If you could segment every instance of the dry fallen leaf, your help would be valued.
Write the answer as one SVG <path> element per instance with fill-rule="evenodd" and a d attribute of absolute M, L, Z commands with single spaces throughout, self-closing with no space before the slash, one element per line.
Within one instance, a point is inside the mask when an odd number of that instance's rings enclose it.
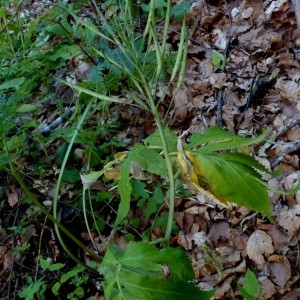
<path fill-rule="evenodd" d="M 300 205 L 295 205 L 294 207 L 290 209 L 286 206 L 283 206 L 281 210 L 277 219 L 277 223 L 284 229 L 286 230 L 289 237 L 292 237 L 300 227 Z"/>
<path fill-rule="evenodd" d="M 286 257 L 282 256 L 282 262 L 270 262 L 268 263 L 268 267 L 271 277 L 272 281 L 277 285 L 281 287 L 284 287 L 289 279 L 291 278 L 291 268 L 289 260 Z"/>
<path fill-rule="evenodd" d="M 247 249 L 247 253 L 248 257 L 257 263 L 257 264 L 261 264 L 265 263 L 265 260 L 264 255 L 267 257 L 274 252 L 273 247 L 272 240 L 270 236 L 268 234 L 261 230 L 255 230 L 252 234 L 248 240 L 246 251 Z"/>
<path fill-rule="evenodd" d="M 275 85 L 275 89 L 276 88 L 279 90 L 282 97 L 285 100 L 289 103 L 293 103 L 297 104 L 300 98 L 300 87 L 299 83 L 292 80 L 285 80 L 287 79 L 283 77 L 279 77 Z"/>
<path fill-rule="evenodd" d="M 260 283 L 262 291 L 261 290 L 263 299 L 271 299 L 274 294 L 275 294 L 276 290 L 274 283 L 270 280 L 266 278 L 262 280 L 261 279 Z"/>

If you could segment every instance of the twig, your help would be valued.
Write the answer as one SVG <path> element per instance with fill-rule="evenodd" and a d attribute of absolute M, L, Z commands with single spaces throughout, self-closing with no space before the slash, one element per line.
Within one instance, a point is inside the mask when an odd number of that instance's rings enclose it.
<path fill-rule="evenodd" d="M 62 115 L 60 116 L 51 123 L 52 124 L 47 125 L 41 129 L 40 128 L 40 133 L 44 135 L 48 134 L 49 132 L 58 126 L 66 119 L 73 114 L 75 110 L 75 106 L 74 106 L 69 109 Z"/>
<path fill-rule="evenodd" d="M 223 99 L 224 87 L 222 87 L 218 90 L 217 109 L 217 120 L 218 126 L 222 127 L 223 125 L 222 113 Z M 226 64 L 226 61 L 228 56 L 229 48 L 232 38 L 234 32 L 229 34 L 228 38 L 224 51 L 224 60 Z M 225 66 L 222 71 L 225 73 L 226 73 Z M 230 22 L 232 23 L 231 16 L 230 18 Z"/>
<path fill-rule="evenodd" d="M 97 64 L 95 60 L 92 56 L 88 54 L 86 50 L 80 45 L 80 43 L 68 30 L 61 22 L 54 19 L 53 18 L 53 22 L 59 25 L 68 35 L 73 41 L 81 50 L 89 59 L 92 63 L 94 65 L 96 65 Z"/>
<path fill-rule="evenodd" d="M 251 102 L 252 103 L 251 99 L 253 98 L 253 88 L 255 81 L 255 77 L 253 77 L 251 81 L 250 90 L 246 101 L 246 105 L 244 110 L 239 120 L 237 125 L 236 125 L 235 129 L 237 132 L 241 124 L 244 120 L 244 119 L 246 112 L 250 106 Z"/>
<path fill-rule="evenodd" d="M 25 0 L 24 0 L 20 2 L 16 9 L 16 11 L 8 23 L 0 30 L 0 34 L 12 23 L 14 19 L 17 15 L 21 6 Z"/>
<path fill-rule="evenodd" d="M 219 127 L 222 127 L 223 126 L 222 113 L 223 97 L 223 87 L 221 90 L 220 88 L 218 92 L 217 109 L 217 123 Z"/>
<path fill-rule="evenodd" d="M 275 140 L 276 141 L 283 136 L 291 129 L 299 125 L 300 125 L 300 119 L 295 119 L 297 120 L 294 120 L 287 126 L 281 131 L 276 135 Z"/>
<path fill-rule="evenodd" d="M 296 151 L 300 149 L 300 141 L 297 142 L 292 145 L 292 146 L 287 149 L 280 155 L 274 160 L 272 161 L 270 165 L 271 165 L 271 168 L 273 168 L 279 164 L 284 158 L 287 155 Z"/>

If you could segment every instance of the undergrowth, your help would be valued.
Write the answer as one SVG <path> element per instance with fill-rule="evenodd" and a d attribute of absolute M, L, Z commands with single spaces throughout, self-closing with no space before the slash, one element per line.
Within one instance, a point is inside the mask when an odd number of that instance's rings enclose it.
<path fill-rule="evenodd" d="M 261 178 L 263 173 L 272 174 L 253 158 L 242 152 L 253 144 L 263 141 L 268 135 L 267 128 L 253 140 L 237 136 L 218 127 L 209 128 L 202 133 L 192 133 L 187 144 L 168 127 L 168 113 L 163 116 L 159 110 L 164 101 L 172 107 L 172 98 L 178 92 L 184 76 L 188 44 L 188 32 L 184 17 L 190 6 L 186 0 L 177 6 L 172 6 L 170 1 L 152 1 L 138 5 L 128 0 L 106 2 L 99 6 L 93 1 L 93 12 L 89 19 L 79 16 L 82 12 L 79 5 L 65 4 L 53 5 L 46 13 L 32 20 L 22 17 L 19 10 L 14 21 L 9 21 L 11 14 L 6 7 L 1 8 L 0 13 L 4 26 L 0 31 L 1 48 L 0 101 L 0 120 L 3 125 L 0 129 L 0 163 L 1 177 L 10 182 L 15 180 L 22 189 L 21 205 L 37 207 L 35 214 L 43 213 L 54 225 L 57 239 L 64 250 L 79 266 L 64 272 L 65 264 L 53 262 L 42 257 L 45 253 L 37 253 L 36 258 L 44 275 L 38 277 L 29 276 L 27 287 L 18 290 L 19 297 L 25 299 L 44 298 L 48 289 L 45 273 L 50 272 L 55 274 L 51 283 L 51 293 L 63 299 L 63 287 L 68 283 L 67 299 L 86 299 L 84 288 L 88 280 L 88 273 L 101 282 L 100 290 L 107 299 L 174 299 L 178 298 L 197 299 L 210 299 L 215 290 L 203 291 L 194 285 L 195 275 L 190 261 L 184 251 L 169 246 L 171 236 L 179 231 L 174 219 L 175 199 L 200 193 L 223 207 L 231 209 L 231 202 L 243 205 L 264 215 L 272 222 L 266 185 Z M 39 120 L 42 105 L 52 105 L 48 102 L 54 95 L 53 80 L 72 88 L 74 93 L 71 105 L 74 113 L 67 117 L 68 126 L 52 129 L 50 133 L 43 135 Z M 155 125 L 154 132 L 137 140 L 111 138 L 125 129 L 119 114 L 130 106 L 137 108 L 137 116 L 150 115 Z M 86 80 L 79 81 L 63 80 L 61 74 L 67 66 L 67 61 L 79 55 L 91 64 Z M 56 175 L 56 169 L 58 174 L 52 200 L 42 204 L 32 190 L 32 185 L 38 180 L 45 180 Z M 73 218 L 78 217 L 80 224 L 84 224 L 91 246 L 87 246 L 79 237 L 77 229 L 68 228 L 62 216 L 69 209 Z M 168 44 L 170 21 L 181 22 L 180 38 L 176 51 Z M 32 222 L 28 211 L 10 229 L 14 235 L 21 234 Z M 132 208 L 142 211 L 142 215 L 148 218 L 149 222 L 141 231 L 141 218 L 129 216 Z M 68 184 L 73 184 L 76 202 L 63 201 L 62 196 L 68 193 Z M 120 247 L 109 238 L 125 232 L 126 247 Z M 89 258 L 89 263 L 81 259 L 70 245 L 76 244 Z M 241 294 L 251 296 L 247 277 L 244 288 L 240 287 Z M 62 99 L 56 99 L 55 109 L 63 113 Z M 20 252 L 32 251 L 32 246 L 24 244 Z M 91 187 L 100 183 L 102 188 L 98 191 Z M 223 62 L 216 60 L 215 65 L 224 67 Z M 160 85 L 164 86 L 164 93 L 157 92 Z M 159 233 L 154 234 L 153 228 L 159 228 Z M 50 151 L 56 152 L 53 159 Z M 81 181 L 82 189 L 77 190 Z"/>

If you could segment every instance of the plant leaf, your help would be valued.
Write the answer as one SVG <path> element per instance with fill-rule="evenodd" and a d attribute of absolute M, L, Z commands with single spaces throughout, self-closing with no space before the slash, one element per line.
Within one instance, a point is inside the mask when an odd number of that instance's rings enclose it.
<path fill-rule="evenodd" d="M 130 183 L 129 174 L 130 170 L 130 166 L 134 153 L 134 151 L 130 151 L 127 157 L 124 161 L 120 169 L 120 176 L 121 176 L 118 183 L 118 191 L 120 195 L 121 199 L 121 201 L 118 208 L 118 212 L 117 217 L 115 223 L 115 225 L 119 225 L 121 223 L 128 213 L 130 209 L 130 197 L 132 188 Z"/>
<path fill-rule="evenodd" d="M 195 276 L 190 262 L 185 252 L 179 249 L 168 248 L 160 250 L 147 243 L 140 242 L 130 244 L 126 250 L 121 249 L 113 245 L 109 245 L 103 261 L 100 266 L 99 270 L 105 277 L 105 282 L 103 285 L 106 299 L 145 299 L 149 300 L 160 299 L 208 299 L 213 295 L 214 291 L 205 292 L 200 290 L 191 282 Z M 170 272 L 169 276 L 161 271 L 163 266 L 167 267 Z"/>
<path fill-rule="evenodd" d="M 168 128 L 164 128 L 164 133 L 168 149 L 169 152 L 176 152 L 177 148 L 177 138 L 178 138 L 175 133 Z M 145 145 L 148 145 L 153 147 L 157 147 L 161 149 L 162 149 L 162 144 L 160 135 L 159 131 L 156 131 L 144 140 Z"/>
<path fill-rule="evenodd" d="M 231 204 L 228 200 L 223 197 L 218 196 L 211 191 L 207 185 L 207 181 L 204 176 L 200 173 L 200 168 L 198 168 L 198 173 L 195 168 L 198 164 L 197 160 L 189 151 L 185 152 L 180 148 L 178 153 L 177 160 L 181 169 L 180 174 L 181 179 L 187 184 L 195 191 L 201 194 L 206 196 L 217 203 L 226 207 L 227 208 L 232 209 Z"/>
<path fill-rule="evenodd" d="M 203 153 L 200 150 L 192 152 L 187 152 L 187 154 L 192 161 L 196 171 L 199 175 L 204 177 L 207 180 L 210 191 L 217 196 L 247 207 L 253 210 L 260 212 L 265 215 L 268 219 L 272 220 L 270 211 L 268 194 L 264 183 L 257 178 L 258 173 L 255 172 L 251 166 L 241 163 L 244 158 L 240 161 L 238 161 L 242 156 L 238 155 L 236 161 L 232 159 L 233 155 L 215 153 L 211 154 Z"/>
<path fill-rule="evenodd" d="M 158 175 L 162 175 L 167 173 L 167 170 L 165 161 L 158 153 L 155 149 L 153 149 L 141 144 L 137 144 L 133 147 L 132 151 L 133 155 L 132 160 L 138 163 L 141 167 L 143 169 L 151 173 L 157 174 Z"/>
<path fill-rule="evenodd" d="M 14 78 L 16 79 L 9 80 L 1 84 L 0 85 L 0 90 L 3 90 L 12 88 L 16 89 L 21 85 L 24 83 L 26 78 L 24 77 L 20 77 L 18 78 Z"/>
<path fill-rule="evenodd" d="M 190 142 L 185 148 L 185 150 L 189 150 L 195 147 L 199 146 L 204 145 L 200 150 L 207 153 L 215 151 L 235 149 L 236 148 L 248 146 L 262 141 L 266 138 L 269 133 L 269 130 L 265 130 L 261 135 L 255 138 L 247 138 L 241 137 L 225 130 L 217 126 L 206 129 L 203 133 L 196 133 L 192 134 Z"/>
<path fill-rule="evenodd" d="M 253 272 L 249 269 L 247 269 L 244 280 L 244 285 L 243 287 L 239 285 L 238 284 L 238 288 L 243 297 L 247 300 L 253 300 L 257 299 L 257 295 L 260 291 L 260 286 L 258 280 Z"/>

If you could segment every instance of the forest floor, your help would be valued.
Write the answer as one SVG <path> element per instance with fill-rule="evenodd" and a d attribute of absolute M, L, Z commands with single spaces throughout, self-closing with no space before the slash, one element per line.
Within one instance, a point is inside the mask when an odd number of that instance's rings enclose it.
<path fill-rule="evenodd" d="M 264 179 L 271 185 L 283 191 L 292 189 L 300 178 L 299 162 L 300 144 L 300 32 L 294 10 L 296 3 L 285 0 L 262 1 L 256 0 L 230 1 L 194 1 L 187 16 L 189 31 L 189 43 L 186 69 L 182 85 L 178 93 L 174 96 L 171 91 L 165 103 L 161 103 L 158 113 L 171 119 L 170 127 L 180 136 L 183 132 L 203 132 L 205 128 L 218 125 L 242 136 L 253 137 L 265 127 L 272 129 L 268 140 L 250 149 L 252 155 L 270 170 L 282 167 L 282 174 L 275 178 L 268 176 Z M 270 191 L 271 212 L 274 219 L 273 224 L 263 216 L 244 207 L 235 206 L 230 210 L 216 204 L 204 203 L 200 197 L 177 198 L 174 219 L 178 229 L 171 239 L 171 245 L 185 250 L 191 259 L 199 287 L 206 290 L 218 287 L 213 299 L 242 299 L 236 284 L 242 285 L 247 268 L 253 271 L 260 283 L 262 299 L 295 300 L 300 298 L 300 191 L 292 195 L 281 195 Z M 66 255 L 56 239 L 51 222 L 41 214 L 33 217 L 21 226 L 22 216 L 36 209 L 35 205 L 20 204 L 22 191 L 12 179 L 2 177 L 4 192 L 1 197 L 0 278 L 0 299 L 19 299 L 15 294 L 27 284 L 26 277 L 39 278 L 44 275 L 35 259 L 39 255 L 47 256 L 58 262 L 67 262 L 70 269 L 75 265 Z M 117 148 L 126 140 L 132 144 L 151 134 L 155 129 L 153 118 L 133 107 L 111 106 L 107 116 L 100 113 L 90 117 L 89 124 L 96 122 L 104 124 L 113 120 L 118 112 L 122 130 L 105 133 L 100 143 L 108 143 L 113 139 L 120 143 Z M 42 202 L 53 198 L 58 171 L 59 150 L 64 143 L 59 138 L 46 145 L 48 156 L 43 159 L 36 157 L 39 162 L 25 156 L 18 159 L 27 166 L 20 170 L 28 177 L 27 186 Z M 82 220 L 81 209 L 70 204 L 80 196 L 81 185 L 70 171 L 70 179 L 63 183 L 60 202 L 60 220 L 89 246 L 90 241 Z M 103 227 L 103 239 L 124 247 L 127 242 L 127 234 L 136 231 L 140 236 L 153 220 L 145 216 L 139 207 L 133 207 L 128 216 L 128 222 L 138 218 L 140 226 L 117 231 L 108 226 Z M 62 71 L 56 71 L 56 76 L 73 76 L 85 81 L 93 62 L 73 57 Z M 49 101 L 39 105 L 39 112 L 36 118 L 41 124 L 50 124 L 60 113 L 59 109 Z M 55 85 L 54 96 L 61 99 L 63 107 L 72 107 L 73 94 L 70 89 Z M 180 25 L 174 21 L 169 28 L 170 38 L 167 43 L 179 43 Z M 102 214 L 106 215 L 105 223 L 109 225 L 116 206 L 106 199 Z M 87 294 L 94 299 L 102 299 L 94 280 L 86 285 Z M 150 225 L 152 238 L 162 237 L 162 227 Z M 79 170 L 85 157 L 80 154 L 72 160 Z M 94 191 L 107 188 L 105 181 L 93 186 Z M 166 85 L 162 83 L 157 85 L 157 97 L 165 90 Z M 24 251 L 15 251 L 24 244 L 28 246 Z M 13 227 L 22 227 L 22 231 L 9 231 Z M 54 277 L 49 277 L 48 283 L 54 282 Z M 78 154 L 83 149 L 78 144 Z M 38 172 L 36 166 L 44 166 Z"/>

